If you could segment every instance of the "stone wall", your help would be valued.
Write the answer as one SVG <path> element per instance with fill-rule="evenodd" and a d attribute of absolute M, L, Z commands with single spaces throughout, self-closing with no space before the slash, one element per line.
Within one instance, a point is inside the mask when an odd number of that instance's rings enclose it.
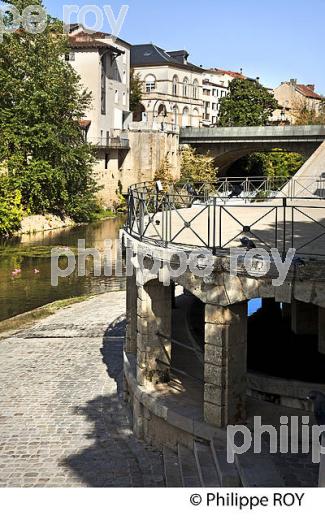
<path fill-rule="evenodd" d="M 111 207 L 118 199 L 118 195 L 122 189 L 122 193 L 127 193 L 129 186 L 136 183 L 153 180 L 155 174 L 166 158 L 171 166 L 171 173 L 175 180 L 179 178 L 180 172 L 179 135 L 174 132 L 166 132 L 155 130 L 141 130 L 131 129 L 128 134 L 130 145 L 130 150 L 110 150 L 107 168 L 105 170 L 105 154 L 103 151 L 98 157 L 98 161 L 94 169 L 95 175 L 98 183 L 102 188 L 99 193 L 99 195 L 105 207 Z"/>

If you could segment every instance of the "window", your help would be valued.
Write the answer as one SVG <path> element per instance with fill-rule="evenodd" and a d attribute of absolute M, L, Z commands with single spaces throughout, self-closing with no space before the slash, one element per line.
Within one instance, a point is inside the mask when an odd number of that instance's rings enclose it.
<path fill-rule="evenodd" d="M 126 84 L 126 72 L 124 69 L 123 74 L 123 83 Z"/>
<path fill-rule="evenodd" d="M 198 93 L 199 85 L 197 80 L 195 80 L 193 84 L 193 97 L 194 99 L 198 99 Z"/>
<path fill-rule="evenodd" d="M 183 97 L 188 97 L 189 91 L 188 78 L 184 78 L 183 85 Z"/>
<path fill-rule="evenodd" d="M 105 155 L 105 170 L 109 169 L 108 168 L 109 160 L 110 160 L 109 155 L 107 152 Z"/>
<path fill-rule="evenodd" d="M 101 60 L 101 114 L 105 115 L 106 113 L 106 62 L 106 56 L 103 56 Z"/>
<path fill-rule="evenodd" d="M 213 89 L 212 94 L 214 97 L 218 96 L 217 91 L 216 89 Z"/>
<path fill-rule="evenodd" d="M 212 104 L 212 109 L 215 110 L 217 110 L 217 104 L 215 103 Z"/>
<path fill-rule="evenodd" d="M 65 54 L 65 61 L 69 62 L 70 61 L 75 61 L 75 54 L 74 52 L 70 52 Z"/>
<path fill-rule="evenodd" d="M 172 92 L 173 96 L 177 96 L 178 94 L 178 77 L 176 76 L 174 76 L 173 81 L 172 88 Z"/>
<path fill-rule="evenodd" d="M 145 83 L 145 87 L 146 93 L 150 93 L 154 91 L 156 88 L 156 80 L 155 76 L 151 75 L 148 75 L 146 78 Z"/>
<path fill-rule="evenodd" d="M 119 94 L 118 90 L 115 90 L 115 103 L 118 104 L 119 102 Z"/>
<path fill-rule="evenodd" d="M 123 104 L 125 107 L 126 103 L 126 94 L 124 91 L 122 96 L 123 98 Z"/>

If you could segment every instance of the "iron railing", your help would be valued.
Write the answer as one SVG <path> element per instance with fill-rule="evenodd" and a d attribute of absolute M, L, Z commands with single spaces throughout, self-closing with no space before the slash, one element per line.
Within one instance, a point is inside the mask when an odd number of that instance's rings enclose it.
<path fill-rule="evenodd" d="M 255 246 L 267 249 L 275 248 L 284 255 L 292 247 L 301 255 L 325 256 L 325 205 L 323 179 L 298 181 L 296 187 L 289 186 L 290 195 L 288 195 L 288 179 L 225 178 L 213 183 L 179 183 L 164 185 L 164 183 L 143 183 L 130 187 L 128 197 L 128 216 L 125 228 L 128 233 L 138 240 L 164 247 L 178 246 L 186 249 L 199 247 L 211 250 L 214 255 L 242 245 L 241 240 L 244 236 L 253 241 Z M 295 196 L 302 189 L 308 196 Z"/>

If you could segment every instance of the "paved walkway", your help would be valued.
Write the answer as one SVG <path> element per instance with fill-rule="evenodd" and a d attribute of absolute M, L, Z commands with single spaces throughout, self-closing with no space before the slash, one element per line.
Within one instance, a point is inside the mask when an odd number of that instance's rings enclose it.
<path fill-rule="evenodd" d="M 122 348 L 125 323 L 119 318 L 125 311 L 125 293 L 117 292 L 102 295 L 59 311 L 54 315 L 39 322 L 34 326 L 0 342 L 0 486 L 19 487 L 67 487 L 78 486 L 105 487 L 164 486 L 161 454 L 135 439 L 130 428 L 129 410 L 120 397 L 122 386 Z"/>

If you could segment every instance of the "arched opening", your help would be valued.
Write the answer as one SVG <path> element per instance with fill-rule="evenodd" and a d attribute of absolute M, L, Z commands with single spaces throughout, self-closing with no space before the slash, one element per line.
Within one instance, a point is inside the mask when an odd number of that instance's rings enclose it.
<path fill-rule="evenodd" d="M 177 105 L 174 105 L 173 110 L 173 123 L 174 127 L 178 127 L 179 125 L 179 110 Z"/>
<path fill-rule="evenodd" d="M 189 111 L 188 107 L 186 107 L 183 109 L 182 118 L 182 127 L 184 128 L 188 126 L 189 126 Z"/>
<path fill-rule="evenodd" d="M 187 77 L 185 77 L 183 81 L 183 97 L 188 97 L 189 95 L 189 81 Z"/>
<path fill-rule="evenodd" d="M 173 78 L 172 88 L 172 92 L 173 96 L 178 96 L 178 84 L 179 80 L 177 75 L 176 74 Z"/>
<path fill-rule="evenodd" d="M 167 116 L 167 110 L 165 105 L 164 104 L 160 104 L 158 108 L 158 117 L 162 117 L 163 118 Z"/>
<path fill-rule="evenodd" d="M 194 99 L 198 99 L 199 95 L 199 84 L 198 80 L 194 80 L 193 85 L 193 97 Z"/>
<path fill-rule="evenodd" d="M 141 122 L 146 121 L 146 110 L 143 104 L 140 103 L 136 108 L 136 109 L 133 113 L 133 121 L 136 122 Z"/>
<path fill-rule="evenodd" d="M 301 167 L 305 161 L 305 157 L 300 154 L 279 149 L 275 149 L 274 151 L 266 152 L 258 152 L 245 155 L 231 164 L 226 171 L 226 176 L 233 177 L 286 177 L 291 178 Z"/>
<path fill-rule="evenodd" d="M 198 128 L 200 123 L 199 113 L 198 109 L 193 109 L 192 116 L 192 127 L 194 127 Z"/>
<path fill-rule="evenodd" d="M 150 74 L 151 75 L 146 76 L 145 81 L 145 87 L 146 93 L 150 93 L 156 90 L 156 80 L 155 76 Z"/>

